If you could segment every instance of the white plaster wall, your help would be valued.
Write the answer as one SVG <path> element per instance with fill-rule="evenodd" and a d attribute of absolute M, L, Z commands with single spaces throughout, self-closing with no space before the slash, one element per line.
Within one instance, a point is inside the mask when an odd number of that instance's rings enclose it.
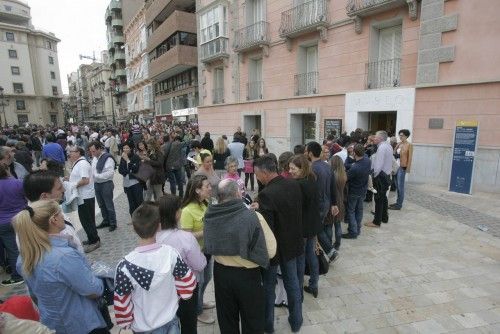
<path fill-rule="evenodd" d="M 345 105 L 345 130 L 349 133 L 359 127 L 366 126 L 359 118 L 361 112 L 382 112 L 397 111 L 396 126 L 397 131 L 400 129 L 406 129 L 413 130 L 413 120 L 415 101 L 415 88 L 392 88 L 381 90 L 371 90 L 356 92 L 350 92 L 346 94 Z"/>

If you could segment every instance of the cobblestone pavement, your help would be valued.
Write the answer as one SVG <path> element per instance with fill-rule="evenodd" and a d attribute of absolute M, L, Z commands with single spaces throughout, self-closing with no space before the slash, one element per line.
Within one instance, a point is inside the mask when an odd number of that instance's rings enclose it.
<path fill-rule="evenodd" d="M 492 199 L 479 196 L 456 197 L 444 191 L 409 184 L 404 210 L 390 212 L 390 221 L 379 229 L 363 228 L 361 237 L 356 240 L 343 240 L 340 259 L 332 266 L 328 274 L 320 278 L 320 291 L 317 299 L 305 294 L 303 307 L 304 325 L 300 333 L 500 333 L 500 239 L 496 237 L 496 227 L 499 223 L 500 211 L 492 206 Z M 136 238 L 130 225 L 126 199 L 122 193 L 115 197 L 119 226 L 116 232 L 100 231 L 103 247 L 89 255 L 90 260 L 101 259 L 113 265 L 135 246 Z M 276 308 L 275 333 L 289 333 L 286 309 Z M 22 286 L 14 289 L 0 288 L 0 298 L 10 294 L 22 292 L 26 289 Z M 199 326 L 199 333 L 219 333 L 218 325 Z M 487 224 L 490 228 L 487 234 L 475 228 L 477 224 Z M 212 283 L 207 290 L 206 299 L 214 301 Z M 364 221 L 368 221 L 372 217 L 366 205 Z M 484 207 L 491 207 L 490 212 L 485 213 Z M 115 328 L 114 333 L 120 332 Z"/>

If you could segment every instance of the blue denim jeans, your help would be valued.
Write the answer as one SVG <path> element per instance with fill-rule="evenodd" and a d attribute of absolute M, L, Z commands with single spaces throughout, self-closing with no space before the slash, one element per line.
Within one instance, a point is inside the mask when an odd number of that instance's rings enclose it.
<path fill-rule="evenodd" d="M 348 233 L 353 236 L 357 236 L 360 234 L 363 216 L 363 202 L 364 196 L 358 195 L 348 195 L 348 203 L 347 210 L 349 218 Z"/>
<path fill-rule="evenodd" d="M 400 167 L 397 172 L 396 176 L 397 188 L 397 199 L 396 203 L 397 207 L 402 208 L 403 203 L 404 199 L 405 183 L 406 170 L 401 167 Z"/>
<path fill-rule="evenodd" d="M 183 191 L 183 186 L 182 169 L 170 169 L 167 173 L 167 177 L 170 184 L 170 193 L 174 195 L 176 195 L 176 185 L 179 193 L 179 197 L 183 198 L 184 189 Z"/>
<path fill-rule="evenodd" d="M 302 286 L 300 286 L 300 280 L 303 279 L 303 270 L 301 275 L 299 271 L 304 262 L 304 256 L 303 254 L 286 262 L 281 262 L 280 265 L 283 281 L 287 295 L 289 315 L 288 320 L 293 332 L 299 331 L 303 323 L 302 308 Z M 274 265 L 263 271 L 263 277 L 266 301 L 265 302 L 265 324 L 264 328 L 266 333 L 270 333 L 274 332 L 274 316 L 275 290 L 277 275 L 277 265 Z"/>
<path fill-rule="evenodd" d="M 96 183 L 94 184 L 96 200 L 101 211 L 102 218 L 104 223 L 113 226 L 117 226 L 116 214 L 113 199 L 113 195 L 114 185 L 112 181 L 108 181 L 103 183 Z"/>
<path fill-rule="evenodd" d="M 322 226 L 324 227 L 323 228 L 318 235 L 318 240 L 324 252 L 327 254 L 333 249 L 332 239 L 333 235 L 333 225 L 331 224 L 326 224 Z"/>
<path fill-rule="evenodd" d="M 142 332 L 134 332 L 134 334 L 181 334 L 179 319 L 175 316 L 171 321 L 160 327 L 156 329 L 150 331 Z"/>
<path fill-rule="evenodd" d="M 0 237 L 1 243 L 7 252 L 8 262 L 12 271 L 11 278 L 14 279 L 18 279 L 22 276 L 17 272 L 16 268 L 16 264 L 19 253 L 18 248 L 16 242 L 16 236 L 15 232 L 11 223 L 7 223 L 5 224 L 0 224 Z"/>
<path fill-rule="evenodd" d="M 198 293 L 197 314 L 199 315 L 203 313 L 203 305 L 204 293 L 209 283 L 212 278 L 213 262 L 210 255 L 205 255 L 205 256 L 207 260 L 207 264 L 203 271 L 200 275 L 198 283 L 198 287 L 199 287 Z"/>
<path fill-rule="evenodd" d="M 306 238 L 305 249 L 305 260 L 309 268 L 310 276 L 308 284 L 308 287 L 318 289 L 319 273 L 319 266 L 318 259 L 315 252 L 316 247 L 316 237 Z M 302 274 L 301 282 L 300 286 L 303 286 L 303 276 Z"/>

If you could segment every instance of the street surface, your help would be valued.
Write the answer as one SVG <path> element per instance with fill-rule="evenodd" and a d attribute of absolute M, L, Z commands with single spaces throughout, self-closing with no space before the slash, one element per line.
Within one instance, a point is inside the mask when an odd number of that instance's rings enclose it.
<path fill-rule="evenodd" d="M 426 185 L 407 185 L 405 208 L 400 211 L 390 211 L 390 221 L 379 229 L 362 228 L 362 236 L 355 240 L 342 240 L 341 257 L 320 280 L 319 297 L 315 299 L 306 293 L 303 306 L 304 324 L 300 333 L 500 333 L 500 205 L 500 195 L 479 193 L 469 196 L 450 193 L 445 189 Z M 126 197 L 121 186 L 121 175 L 115 174 L 115 203 L 117 211 L 118 229 L 111 233 L 106 230 L 99 230 L 102 247 L 88 255 L 89 261 L 102 260 L 114 266 L 118 260 L 134 248 L 137 239 L 129 223 L 130 219 Z M 276 333 L 290 333 L 286 308 L 276 308 Z M 0 287 L 0 299 L 10 295 L 26 293 L 25 285 L 12 288 Z M 200 325 L 199 333 L 220 333 L 217 324 L 211 325 Z M 207 288 L 206 299 L 214 301 L 212 284 Z M 364 221 L 371 219 L 370 208 L 366 203 Z M 393 203 L 395 193 L 391 193 L 388 203 Z M 81 237 L 84 241 L 82 228 L 77 223 Z M 486 232 L 479 230 L 477 225 L 488 228 Z M 112 333 L 118 333 L 119 329 L 115 326 Z M 78 222 L 74 213 L 73 222 Z M 96 222 L 100 224 L 100 214 Z"/>

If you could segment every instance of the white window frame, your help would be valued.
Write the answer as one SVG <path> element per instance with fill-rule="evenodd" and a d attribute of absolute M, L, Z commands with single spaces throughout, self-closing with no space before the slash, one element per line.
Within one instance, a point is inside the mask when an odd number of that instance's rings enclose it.
<path fill-rule="evenodd" d="M 200 14 L 200 45 L 208 43 L 220 37 L 227 37 L 227 7 L 221 4 L 213 7 Z M 218 26 L 218 33 L 217 30 L 217 24 Z"/>

